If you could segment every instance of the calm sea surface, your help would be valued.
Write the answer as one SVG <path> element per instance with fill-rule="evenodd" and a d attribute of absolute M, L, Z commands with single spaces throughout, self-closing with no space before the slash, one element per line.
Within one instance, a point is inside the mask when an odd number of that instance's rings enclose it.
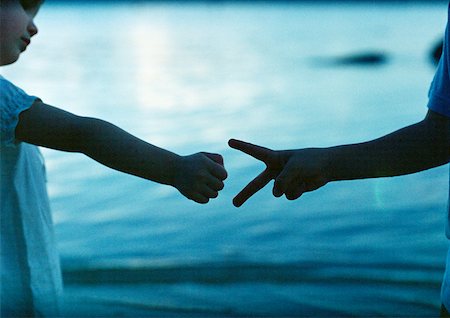
<path fill-rule="evenodd" d="M 346 5 L 328 4 L 256 5 L 78 4 L 44 5 L 36 21 L 41 31 L 19 63 L 2 69 L 3 75 L 32 94 L 76 114 L 103 118 L 154 144 L 184 155 L 201 151 L 220 152 L 230 175 L 219 198 L 203 206 L 187 200 L 174 189 L 112 171 L 80 155 L 43 150 L 47 163 L 49 189 L 69 301 L 102 304 L 111 310 L 110 315 L 125 315 L 137 309 L 144 315 L 155 310 L 168 315 L 247 316 L 307 315 L 312 316 L 430 316 L 438 313 L 440 286 L 448 244 L 443 233 L 448 191 L 448 166 L 405 177 L 334 183 L 293 202 L 273 197 L 269 186 L 238 210 L 231 205 L 232 197 L 263 168 L 258 162 L 227 147 L 228 138 L 238 138 L 277 149 L 323 146 L 362 141 L 380 136 L 402 126 L 421 120 L 426 112 L 427 91 L 435 69 L 428 59 L 429 50 L 444 33 L 447 3 L 427 5 Z M 358 66 L 332 64 L 333 58 L 361 52 L 386 53 L 386 64 Z M 79 314 L 80 306 L 70 313 Z"/>

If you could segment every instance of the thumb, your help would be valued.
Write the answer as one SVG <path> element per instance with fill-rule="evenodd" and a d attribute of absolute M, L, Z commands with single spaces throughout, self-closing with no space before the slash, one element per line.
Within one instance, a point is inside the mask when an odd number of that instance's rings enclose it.
<path fill-rule="evenodd" d="M 224 162 L 223 158 L 220 154 L 216 154 L 212 153 L 202 152 L 202 153 L 215 162 L 221 165 L 222 166 L 224 166 Z"/>

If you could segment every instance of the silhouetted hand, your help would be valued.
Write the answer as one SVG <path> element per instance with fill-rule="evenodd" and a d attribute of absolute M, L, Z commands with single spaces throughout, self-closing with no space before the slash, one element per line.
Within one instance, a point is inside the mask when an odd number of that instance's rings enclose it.
<path fill-rule="evenodd" d="M 208 203 L 210 198 L 215 198 L 218 196 L 218 192 L 224 188 L 223 180 L 227 179 L 227 173 L 224 167 L 222 155 L 203 152 L 181 157 L 179 165 L 177 168 L 178 172 L 173 185 L 186 197 L 198 203 Z"/>
<path fill-rule="evenodd" d="M 293 200 L 298 198 L 305 192 L 312 191 L 319 188 L 324 185 L 329 181 L 326 171 L 328 165 L 328 161 L 325 149 L 313 148 L 294 150 L 289 150 L 275 151 L 270 149 L 233 139 L 229 140 L 229 146 L 245 153 L 265 163 L 266 169 L 251 181 L 247 185 L 244 189 L 239 192 L 233 200 L 233 204 L 237 207 L 240 206 L 253 195 L 274 179 L 273 196 L 280 197 L 284 194 L 288 200 Z"/>

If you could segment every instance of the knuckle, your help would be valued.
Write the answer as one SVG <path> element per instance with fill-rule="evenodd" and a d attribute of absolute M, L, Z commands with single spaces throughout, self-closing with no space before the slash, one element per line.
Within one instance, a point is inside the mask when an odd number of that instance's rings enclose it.
<path fill-rule="evenodd" d="M 209 202 L 209 199 L 208 198 L 200 197 L 196 197 L 192 199 L 194 200 L 194 201 L 200 204 L 205 204 Z"/>
<path fill-rule="evenodd" d="M 289 200 L 295 200 L 295 193 L 293 191 L 289 191 L 285 193 L 286 198 Z"/>
<path fill-rule="evenodd" d="M 224 189 L 224 183 L 222 182 L 220 182 L 217 188 L 218 192 L 219 191 Z"/>
<path fill-rule="evenodd" d="M 221 168 L 222 177 L 221 175 L 222 178 L 220 179 L 225 180 L 228 176 L 228 174 L 225 169 Z"/>
<path fill-rule="evenodd" d="M 213 192 L 211 196 L 211 198 L 217 198 L 218 196 L 218 192 Z"/>

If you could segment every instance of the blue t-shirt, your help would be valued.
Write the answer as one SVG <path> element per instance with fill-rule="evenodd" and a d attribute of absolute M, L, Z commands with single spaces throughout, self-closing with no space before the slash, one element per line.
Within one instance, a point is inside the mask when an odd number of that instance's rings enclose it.
<path fill-rule="evenodd" d="M 450 75 L 449 71 L 450 59 L 450 53 L 449 25 L 449 19 L 448 19 L 444 42 L 443 52 L 434 78 L 429 91 L 429 96 L 428 109 L 445 116 L 450 117 Z M 447 258 L 447 266 L 441 291 L 441 300 L 447 310 L 450 310 L 450 249 Z M 446 228 L 446 235 L 450 240 L 450 194 L 449 192 L 448 214 Z M 450 4 L 449 2 L 448 17 L 450 17 Z"/>
<path fill-rule="evenodd" d="M 443 51 L 438 67 L 429 91 L 429 96 L 428 109 L 445 116 L 450 117 L 450 75 L 449 71 L 450 59 L 450 45 L 448 25 L 447 25 L 444 42 Z M 446 235 L 450 240 L 450 199 L 449 201 L 449 212 L 446 229 Z M 449 4 L 448 14 L 450 17 L 450 2 Z M 450 198 L 450 192 L 449 194 L 449 200 Z"/>
<path fill-rule="evenodd" d="M 429 99 L 428 108 L 440 114 L 445 116 L 450 117 L 450 78 L 449 67 L 450 61 L 449 44 L 449 34 L 448 25 L 447 25 L 442 56 L 439 63 L 437 70 L 430 88 L 429 95 Z M 450 14 L 450 3 L 449 5 L 449 16 Z"/>

